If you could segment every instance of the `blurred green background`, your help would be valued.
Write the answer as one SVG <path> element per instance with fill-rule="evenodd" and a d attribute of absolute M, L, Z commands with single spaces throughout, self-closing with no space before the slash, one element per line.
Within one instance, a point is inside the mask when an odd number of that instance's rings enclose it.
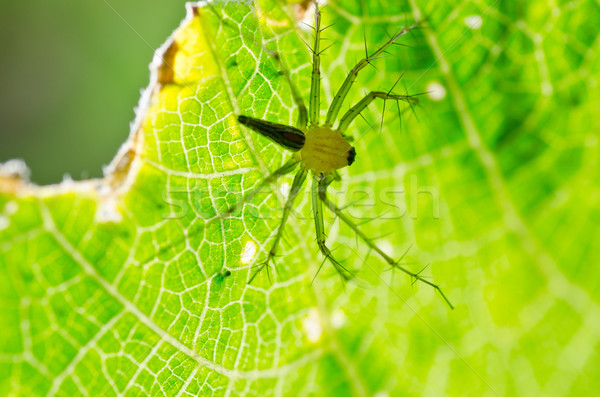
<path fill-rule="evenodd" d="M 185 14 L 185 1 L 132 0 L 123 2 L 61 0 L 54 2 L 35 0 L 27 2 L 0 1 L 0 46 L 2 53 L 0 64 L 0 163 L 16 157 L 24 159 L 32 171 L 31 179 L 38 184 L 59 183 L 67 173 L 75 179 L 102 176 L 102 166 L 110 162 L 129 133 L 129 124 L 134 118 L 134 109 L 140 97 L 140 90 L 147 86 L 149 79 L 148 67 L 154 51 L 179 24 Z"/>

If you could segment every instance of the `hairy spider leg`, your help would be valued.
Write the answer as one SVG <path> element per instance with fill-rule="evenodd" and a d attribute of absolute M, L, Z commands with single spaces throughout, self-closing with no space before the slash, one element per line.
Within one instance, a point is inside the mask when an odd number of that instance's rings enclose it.
<path fill-rule="evenodd" d="M 206 221 L 203 228 L 200 229 L 197 233 L 203 230 L 210 224 L 218 220 L 221 220 L 229 217 L 244 204 L 249 202 L 260 190 L 263 186 L 276 182 L 280 177 L 290 173 L 296 168 L 300 161 L 292 158 L 279 168 L 263 179 L 251 190 L 249 191 L 231 207 L 221 214 L 213 218 Z M 159 256 L 176 245 L 184 241 L 190 237 L 189 235 L 185 234 L 182 238 L 176 241 L 171 241 L 166 245 L 159 247 L 159 250 L 141 261 L 144 265 L 154 258 Z"/>
<path fill-rule="evenodd" d="M 308 172 L 307 168 L 301 168 L 295 175 L 288 197 L 285 203 L 283 214 L 276 234 L 267 257 L 258 267 L 247 283 L 250 284 L 261 270 L 266 267 L 275 255 L 282 236 L 284 228 L 292 208 L 294 201 L 306 179 Z"/>
<path fill-rule="evenodd" d="M 343 133 L 360 113 L 372 102 L 377 98 L 380 98 L 384 100 L 390 99 L 407 102 L 411 104 L 415 104 L 419 102 L 414 96 L 393 94 L 389 92 L 372 91 L 344 114 L 340 120 L 337 130 Z"/>
<path fill-rule="evenodd" d="M 328 209 L 334 213 L 337 217 L 354 231 L 365 243 L 368 247 L 374 251 L 393 267 L 407 274 L 414 280 L 420 281 L 434 288 L 441 296 L 451 309 L 454 309 L 453 305 L 445 295 L 439 286 L 424 278 L 418 273 L 414 273 L 400 265 L 398 260 L 396 261 L 388 255 L 381 249 L 363 232 L 360 229 L 340 208 L 327 197 L 326 190 L 331 181 L 323 179 L 319 181 L 318 195 L 319 203 L 323 202 Z M 321 216 L 321 223 L 322 221 L 322 214 Z"/>
<path fill-rule="evenodd" d="M 393 36 L 377 50 L 371 54 L 360 60 L 348 74 L 342 85 L 336 94 L 329 108 L 326 120 L 325 125 L 331 127 L 337 118 L 342 105 L 352 85 L 356 79 L 359 72 L 367 66 L 371 61 L 380 57 L 383 52 L 399 38 L 404 35 L 405 35 L 417 26 L 417 22 L 409 27 L 405 27 L 398 32 Z"/>
<path fill-rule="evenodd" d="M 321 14 L 317 4 L 315 2 L 315 12 L 314 43 L 312 50 L 313 56 L 313 64 L 311 81 L 310 104 L 309 102 L 310 114 L 310 121 L 312 125 L 319 125 L 320 99 L 320 85 L 321 81 L 320 64 L 320 54 Z"/>
<path fill-rule="evenodd" d="M 293 100 L 297 107 L 299 113 L 296 127 L 303 129 L 307 128 L 308 120 L 308 113 L 306 105 L 302 96 L 293 82 L 288 68 L 286 66 L 280 56 L 278 52 L 266 49 L 264 50 L 271 55 L 277 62 L 280 68 L 279 73 L 285 77 L 288 84 L 290 88 Z"/>
<path fill-rule="evenodd" d="M 269 175 L 265 177 L 255 186 L 251 190 L 244 194 L 242 198 L 220 215 L 222 219 L 223 218 L 227 217 L 236 211 L 242 206 L 247 203 L 251 201 L 252 199 L 264 186 L 269 185 L 277 181 L 280 177 L 290 173 L 296 168 L 299 163 L 296 159 L 292 158 L 286 162 L 286 163 L 276 170 Z"/>
<path fill-rule="evenodd" d="M 314 218 L 316 235 L 319 248 L 324 257 L 331 262 L 334 267 L 342 277 L 343 280 L 349 280 L 354 276 L 353 273 L 348 270 L 335 259 L 331 251 L 326 244 L 326 236 L 324 228 L 324 224 L 322 200 L 320 199 L 321 191 L 325 192 L 326 189 L 333 179 L 325 177 L 316 174 L 313 178 L 311 190 L 313 214 Z M 323 262 L 319 268 L 319 272 L 323 264 Z"/>

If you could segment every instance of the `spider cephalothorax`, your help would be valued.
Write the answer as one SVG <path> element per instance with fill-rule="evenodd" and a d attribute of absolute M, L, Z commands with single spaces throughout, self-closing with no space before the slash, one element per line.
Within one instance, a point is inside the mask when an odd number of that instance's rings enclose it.
<path fill-rule="evenodd" d="M 299 157 L 305 167 L 316 174 L 328 175 L 333 171 L 350 165 L 354 162 L 356 154 L 355 149 L 347 141 L 340 132 L 327 127 L 315 126 L 307 130 L 305 143 L 299 153 Z"/>
<path fill-rule="evenodd" d="M 353 274 L 336 260 L 327 246 L 323 215 L 323 204 L 348 226 L 374 251 L 393 267 L 436 289 L 451 307 L 449 302 L 436 284 L 405 268 L 379 248 L 374 241 L 364 234 L 348 215 L 327 197 L 326 190 L 333 181 L 339 177 L 337 170 L 353 164 L 356 156 L 356 151 L 344 134 L 346 130 L 357 116 L 375 99 L 402 101 L 412 105 L 418 101 L 413 96 L 392 94 L 391 90 L 387 92 L 373 91 L 368 94 L 341 117 L 337 126 L 333 128 L 345 99 L 359 72 L 372 61 L 380 57 L 391 44 L 414 28 L 416 24 L 402 28 L 377 50 L 358 62 L 348 74 L 329 107 L 324 125 L 319 123 L 320 113 L 320 53 L 321 16 L 317 6 L 315 16 L 315 33 L 314 44 L 312 48 L 313 62 L 309 108 L 307 109 L 299 92 L 290 84 L 299 115 L 297 125 L 293 127 L 243 115 L 238 116 L 239 123 L 257 132 L 294 153 L 286 163 L 262 181 L 261 185 L 269 184 L 298 168 L 286 201 L 281 221 L 267 258 L 259 265 L 257 270 L 250 278 L 250 283 L 261 269 L 265 268 L 274 257 L 293 204 L 309 173 L 314 177 L 311 191 L 313 212 L 318 245 L 321 252 L 345 280 Z M 282 72 L 291 84 L 291 79 L 281 63 Z M 251 191 L 241 202 L 248 200 L 254 195 Z M 235 208 L 231 208 L 227 213 L 231 214 Z M 280 61 L 278 54 L 275 59 Z"/>

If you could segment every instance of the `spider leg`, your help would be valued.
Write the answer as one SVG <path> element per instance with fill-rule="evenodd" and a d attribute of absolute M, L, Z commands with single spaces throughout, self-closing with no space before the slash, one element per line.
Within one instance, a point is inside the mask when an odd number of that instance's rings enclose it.
<path fill-rule="evenodd" d="M 308 118 L 307 109 L 303 99 L 297 90 L 291 79 L 289 73 L 285 73 L 288 75 L 289 85 L 291 88 L 293 97 L 296 104 L 299 112 L 298 116 L 297 127 L 302 129 L 306 128 L 308 122 Z"/>
<path fill-rule="evenodd" d="M 319 189 L 318 196 L 319 202 L 323 202 L 331 212 L 332 211 L 337 216 L 347 225 L 365 242 L 368 247 L 379 255 L 394 268 L 403 272 L 410 276 L 413 280 L 417 280 L 430 286 L 437 290 L 443 299 L 449 306 L 452 310 L 454 308 L 439 286 L 426 279 L 418 273 L 414 273 L 400 265 L 398 260 L 397 262 L 389 256 L 382 250 L 364 233 L 360 229 L 336 204 L 329 200 L 326 194 L 327 181 L 321 181 L 325 188 Z"/>
<path fill-rule="evenodd" d="M 277 62 L 279 66 L 280 70 L 280 74 L 284 76 L 291 90 L 292 96 L 295 103 L 298 108 L 299 113 L 296 127 L 302 129 L 306 128 L 308 121 L 308 114 L 306 106 L 303 99 L 294 83 L 293 82 L 289 71 L 280 56 L 278 52 L 272 51 L 267 50 L 270 54 Z"/>
<path fill-rule="evenodd" d="M 321 194 L 325 194 L 325 191 L 331 180 L 320 179 L 316 176 L 314 176 L 311 190 L 312 196 L 312 206 L 315 223 L 315 227 L 317 238 L 317 242 L 320 250 L 327 260 L 329 260 L 344 280 L 348 280 L 354 275 L 337 261 L 333 256 L 330 249 L 326 246 L 326 235 L 324 229 L 324 225 L 322 201 L 320 198 Z"/>
<path fill-rule="evenodd" d="M 292 183 L 288 197 L 285 204 L 281 221 L 267 257 L 258 267 L 257 269 L 251 277 L 248 282 L 250 284 L 259 272 L 268 265 L 275 255 L 282 236 L 284 228 L 292 208 L 293 203 L 299 192 L 308 174 L 308 169 L 302 168 L 296 174 Z"/>
<path fill-rule="evenodd" d="M 407 95 L 398 95 L 388 92 L 376 91 L 372 91 L 349 110 L 342 117 L 338 126 L 338 130 L 343 133 L 358 115 L 372 102 L 377 98 L 383 99 L 384 101 L 389 99 L 406 102 L 412 105 L 418 103 L 418 99 L 413 96 Z"/>
<path fill-rule="evenodd" d="M 359 61 L 349 73 L 334 98 L 329 108 L 325 124 L 326 125 L 331 127 L 336 120 L 342 105 L 352 85 L 356 79 L 359 72 L 367 66 L 372 61 L 382 56 L 384 52 L 390 45 L 394 44 L 397 39 L 406 34 L 416 27 L 418 23 L 405 27 L 399 31 L 394 35 L 376 51 Z"/>
<path fill-rule="evenodd" d="M 140 261 L 141 264 L 145 264 L 157 258 L 166 251 L 173 249 L 173 247 L 183 243 L 191 237 L 206 230 L 208 225 L 228 217 L 245 203 L 249 202 L 258 192 L 261 187 L 275 182 L 278 178 L 291 172 L 298 166 L 298 160 L 290 159 L 281 167 L 260 181 L 256 187 L 247 193 L 231 207 L 229 208 L 223 213 L 211 219 L 208 219 L 195 230 L 191 231 L 186 231 L 181 239 L 166 241 L 164 245 L 160 244 L 158 250 L 152 253 Z"/>
<path fill-rule="evenodd" d="M 310 122 L 315 125 L 319 123 L 320 101 L 320 85 L 321 81 L 320 68 L 320 54 L 321 14 L 317 4 L 315 4 L 315 21 L 314 44 L 312 49 L 313 55 L 313 65 L 311 81 L 311 87 L 309 108 L 310 110 Z"/>
<path fill-rule="evenodd" d="M 263 179 L 251 190 L 247 193 L 231 207 L 226 210 L 225 212 L 220 215 L 221 218 L 225 218 L 229 216 L 240 208 L 244 204 L 249 202 L 261 189 L 261 188 L 274 182 L 282 176 L 288 174 L 296 168 L 298 164 L 298 161 L 292 158 L 279 168 Z"/>

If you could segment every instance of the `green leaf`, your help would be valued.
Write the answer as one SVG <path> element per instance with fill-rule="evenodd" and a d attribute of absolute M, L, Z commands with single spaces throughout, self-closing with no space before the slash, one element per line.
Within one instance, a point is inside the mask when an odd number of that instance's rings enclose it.
<path fill-rule="evenodd" d="M 323 10 L 324 26 L 336 22 L 324 34 L 333 45 L 322 54 L 323 112 L 353 63 L 373 49 L 406 22 L 428 20 L 423 27 L 400 41 L 412 48 L 396 47 L 361 73 L 345 107 L 372 89 L 388 90 L 401 74 L 408 93 L 426 92 L 414 114 L 404 111 L 401 122 L 392 103 L 372 105 L 351 127 L 358 157 L 329 195 L 363 226 L 391 256 L 399 257 L 412 245 L 403 263 L 438 282 L 457 308 L 451 312 L 431 289 L 392 271 L 332 216 L 325 221 L 335 255 L 358 273 L 358 280 L 344 285 L 327 263 L 312 283 L 322 260 L 316 245 L 308 194 L 304 194 L 289 221 L 270 284 L 265 272 L 248 286 L 254 264 L 265 256 L 280 217 L 285 189 L 263 190 L 230 219 L 217 217 L 290 156 L 270 141 L 239 126 L 235 115 L 243 114 L 292 125 L 298 115 L 288 82 L 271 52 L 276 49 L 304 98 L 309 97 L 311 58 L 302 40 L 310 41 L 310 31 L 296 20 L 313 21 L 302 5 L 284 6 L 272 0 L 190 6 L 188 16 L 155 58 L 151 83 L 144 95 L 130 136 L 102 179 L 41 187 L 27 183 L 20 163 L 5 163 L 0 173 L 0 394 L 5 395 L 379 395 L 589 395 L 598 388 L 600 306 L 599 261 L 600 231 L 598 123 L 599 103 L 598 2 L 588 1 L 549 6 L 544 2 L 392 2 L 332 1 Z"/>

